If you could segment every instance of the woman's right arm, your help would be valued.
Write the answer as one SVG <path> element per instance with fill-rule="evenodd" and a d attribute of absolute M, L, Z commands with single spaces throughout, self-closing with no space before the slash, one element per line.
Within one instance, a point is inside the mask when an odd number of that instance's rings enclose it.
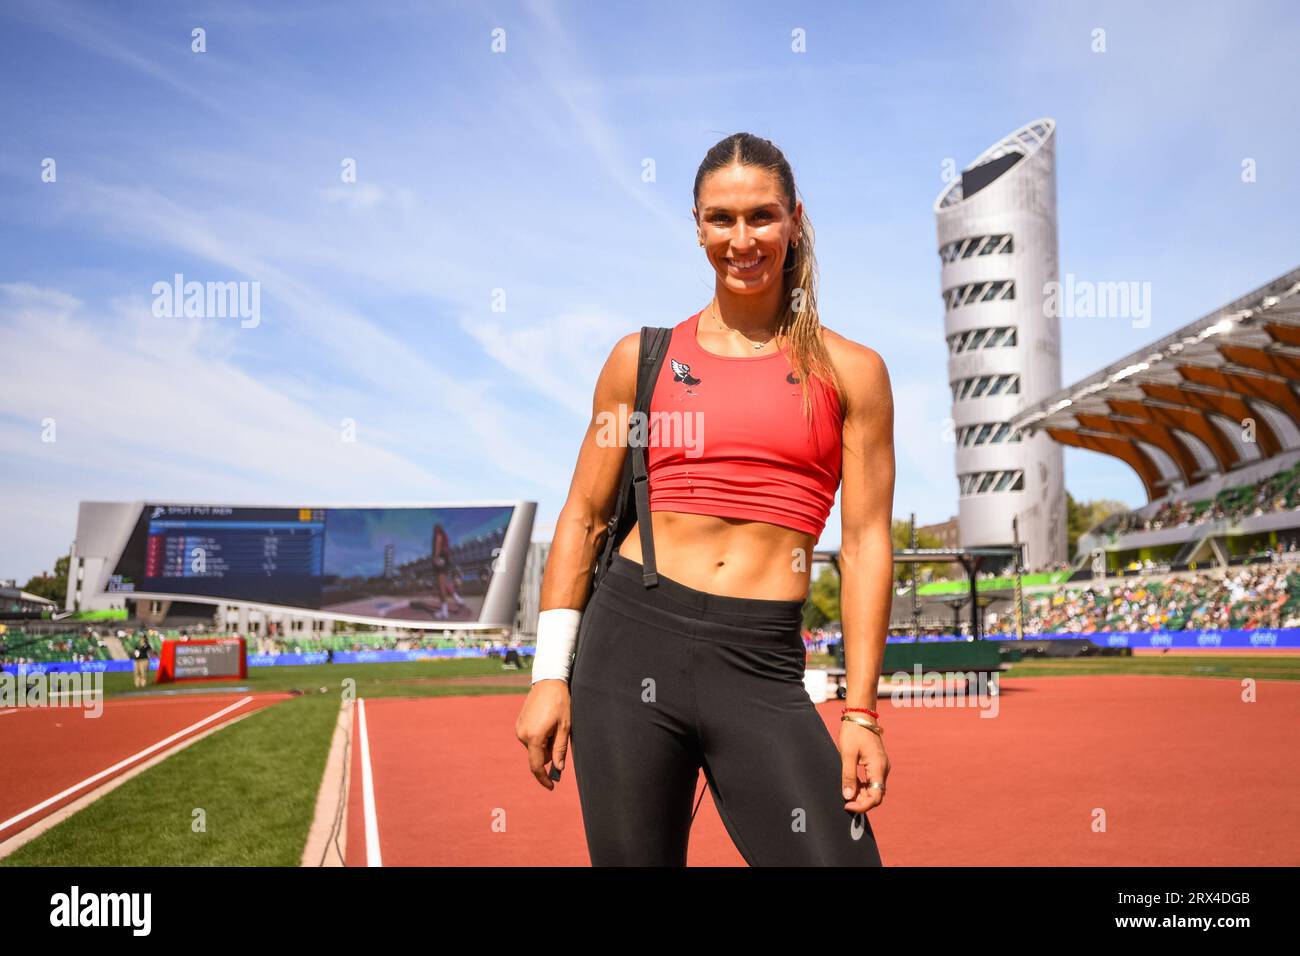
<path fill-rule="evenodd" d="M 605 539 L 608 522 L 615 505 L 627 453 L 625 435 L 620 432 L 620 422 L 625 427 L 634 406 L 637 365 L 639 358 L 639 333 L 631 333 L 617 343 L 601 371 L 594 391 L 592 417 L 582 442 L 567 497 L 558 518 L 541 585 L 540 609 L 569 608 L 582 610 L 588 592 L 592 569 Z"/>
<path fill-rule="evenodd" d="M 584 610 L 593 568 L 606 537 L 608 525 L 617 497 L 627 451 L 624 428 L 634 407 L 637 367 L 639 360 L 639 333 L 630 333 L 617 343 L 602 368 L 595 388 L 591 420 L 583 439 L 566 500 L 560 512 L 542 578 L 539 613 L 555 609 Z M 564 767 L 569 742 L 570 706 L 568 679 L 542 678 L 534 681 L 516 722 L 516 735 L 528 751 L 530 770 L 541 785 L 550 790 L 556 786 L 544 766 L 551 761 L 556 773 Z"/>

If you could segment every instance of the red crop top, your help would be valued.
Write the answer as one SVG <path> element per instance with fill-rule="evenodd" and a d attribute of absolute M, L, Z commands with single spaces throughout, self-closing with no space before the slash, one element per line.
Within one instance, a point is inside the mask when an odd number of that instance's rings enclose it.
<path fill-rule="evenodd" d="M 729 357 L 705 351 L 697 342 L 698 312 L 675 326 L 651 401 L 647 459 L 650 511 L 675 511 L 763 521 L 820 536 L 834 502 L 841 475 L 842 410 L 835 389 L 815 378 L 812 382 L 813 421 L 811 427 L 803 415 L 801 386 L 787 355 L 782 350 L 758 357 Z"/>

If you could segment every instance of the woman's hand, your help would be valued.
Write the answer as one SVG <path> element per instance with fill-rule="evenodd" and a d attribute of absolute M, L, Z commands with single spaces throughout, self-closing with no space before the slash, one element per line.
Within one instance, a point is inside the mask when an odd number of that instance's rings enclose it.
<path fill-rule="evenodd" d="M 851 721 L 842 721 L 839 742 L 839 748 L 842 760 L 842 787 L 846 801 L 844 809 L 856 812 L 866 812 L 880 804 L 884 798 L 884 789 L 866 787 L 874 780 L 886 785 L 890 764 L 881 737 L 864 727 Z M 865 764 L 866 783 L 859 780 L 857 770 L 858 764 Z"/>
<path fill-rule="evenodd" d="M 516 723 L 516 735 L 528 751 L 530 769 L 540 784 L 550 791 L 556 787 L 546 769 L 546 762 L 552 762 L 557 780 L 560 771 L 564 769 L 570 737 L 570 696 L 568 682 L 558 679 L 545 679 L 533 683 Z"/>

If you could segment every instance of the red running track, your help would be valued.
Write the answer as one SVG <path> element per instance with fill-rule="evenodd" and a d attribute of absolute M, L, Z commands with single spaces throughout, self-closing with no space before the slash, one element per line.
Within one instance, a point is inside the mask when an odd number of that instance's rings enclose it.
<path fill-rule="evenodd" d="M 978 707 L 900 707 L 881 697 L 891 766 L 888 798 L 870 816 L 885 865 L 1279 866 L 1300 864 L 1300 766 L 1295 758 L 1300 712 L 1300 682 L 1259 681 L 1254 704 L 1243 702 L 1240 680 L 1154 676 L 1080 676 L 1006 679 L 995 717 L 982 717 Z M 525 751 L 512 731 L 523 696 L 487 695 L 474 697 L 366 700 L 365 704 L 377 830 L 383 865 L 589 866 L 571 761 L 554 792 L 543 789 L 528 771 Z M 744 865 L 707 796 L 694 822 L 688 860 L 691 866 Z M 361 746 L 355 721 L 347 851 L 349 865 L 366 865 Z M 818 706 L 830 729 L 838 724 L 838 701 Z"/>
<path fill-rule="evenodd" d="M 170 697 L 106 698 L 98 718 L 86 707 L 27 707 L 0 711 L 0 809 L 0 842 L 13 837 L 40 820 L 142 762 L 207 729 L 288 698 L 288 694 L 218 693 Z M 250 700 L 215 720 L 192 729 L 163 746 L 142 755 L 145 750 L 246 698 Z M 84 785 L 33 812 L 27 812 L 85 781 Z M 111 773 L 91 781 L 97 774 L 138 755 Z"/>

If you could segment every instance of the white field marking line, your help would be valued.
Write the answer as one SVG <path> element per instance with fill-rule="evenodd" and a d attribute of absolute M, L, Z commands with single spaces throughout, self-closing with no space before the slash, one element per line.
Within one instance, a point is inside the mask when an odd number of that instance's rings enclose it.
<path fill-rule="evenodd" d="M 168 745 L 187 734 L 220 718 L 254 699 L 251 695 L 240 700 L 144 749 L 89 777 L 13 817 L 0 823 L 0 834 L 17 823 L 70 795 L 108 776 L 138 760 Z"/>
<path fill-rule="evenodd" d="M 365 824 L 367 867 L 382 867 L 382 863 L 376 814 L 372 771 L 364 699 L 357 698 L 359 721 L 364 820 Z"/>
<path fill-rule="evenodd" d="M 0 710 L 0 716 L 17 713 L 17 708 L 12 708 L 10 709 Z"/>
<path fill-rule="evenodd" d="M 136 764 L 85 793 L 69 803 L 0 841 L 0 859 L 2 859 L 132 779 L 187 748 L 211 735 L 234 725 L 259 712 L 255 710 L 249 710 L 232 717 L 227 721 L 211 726 Z"/>

